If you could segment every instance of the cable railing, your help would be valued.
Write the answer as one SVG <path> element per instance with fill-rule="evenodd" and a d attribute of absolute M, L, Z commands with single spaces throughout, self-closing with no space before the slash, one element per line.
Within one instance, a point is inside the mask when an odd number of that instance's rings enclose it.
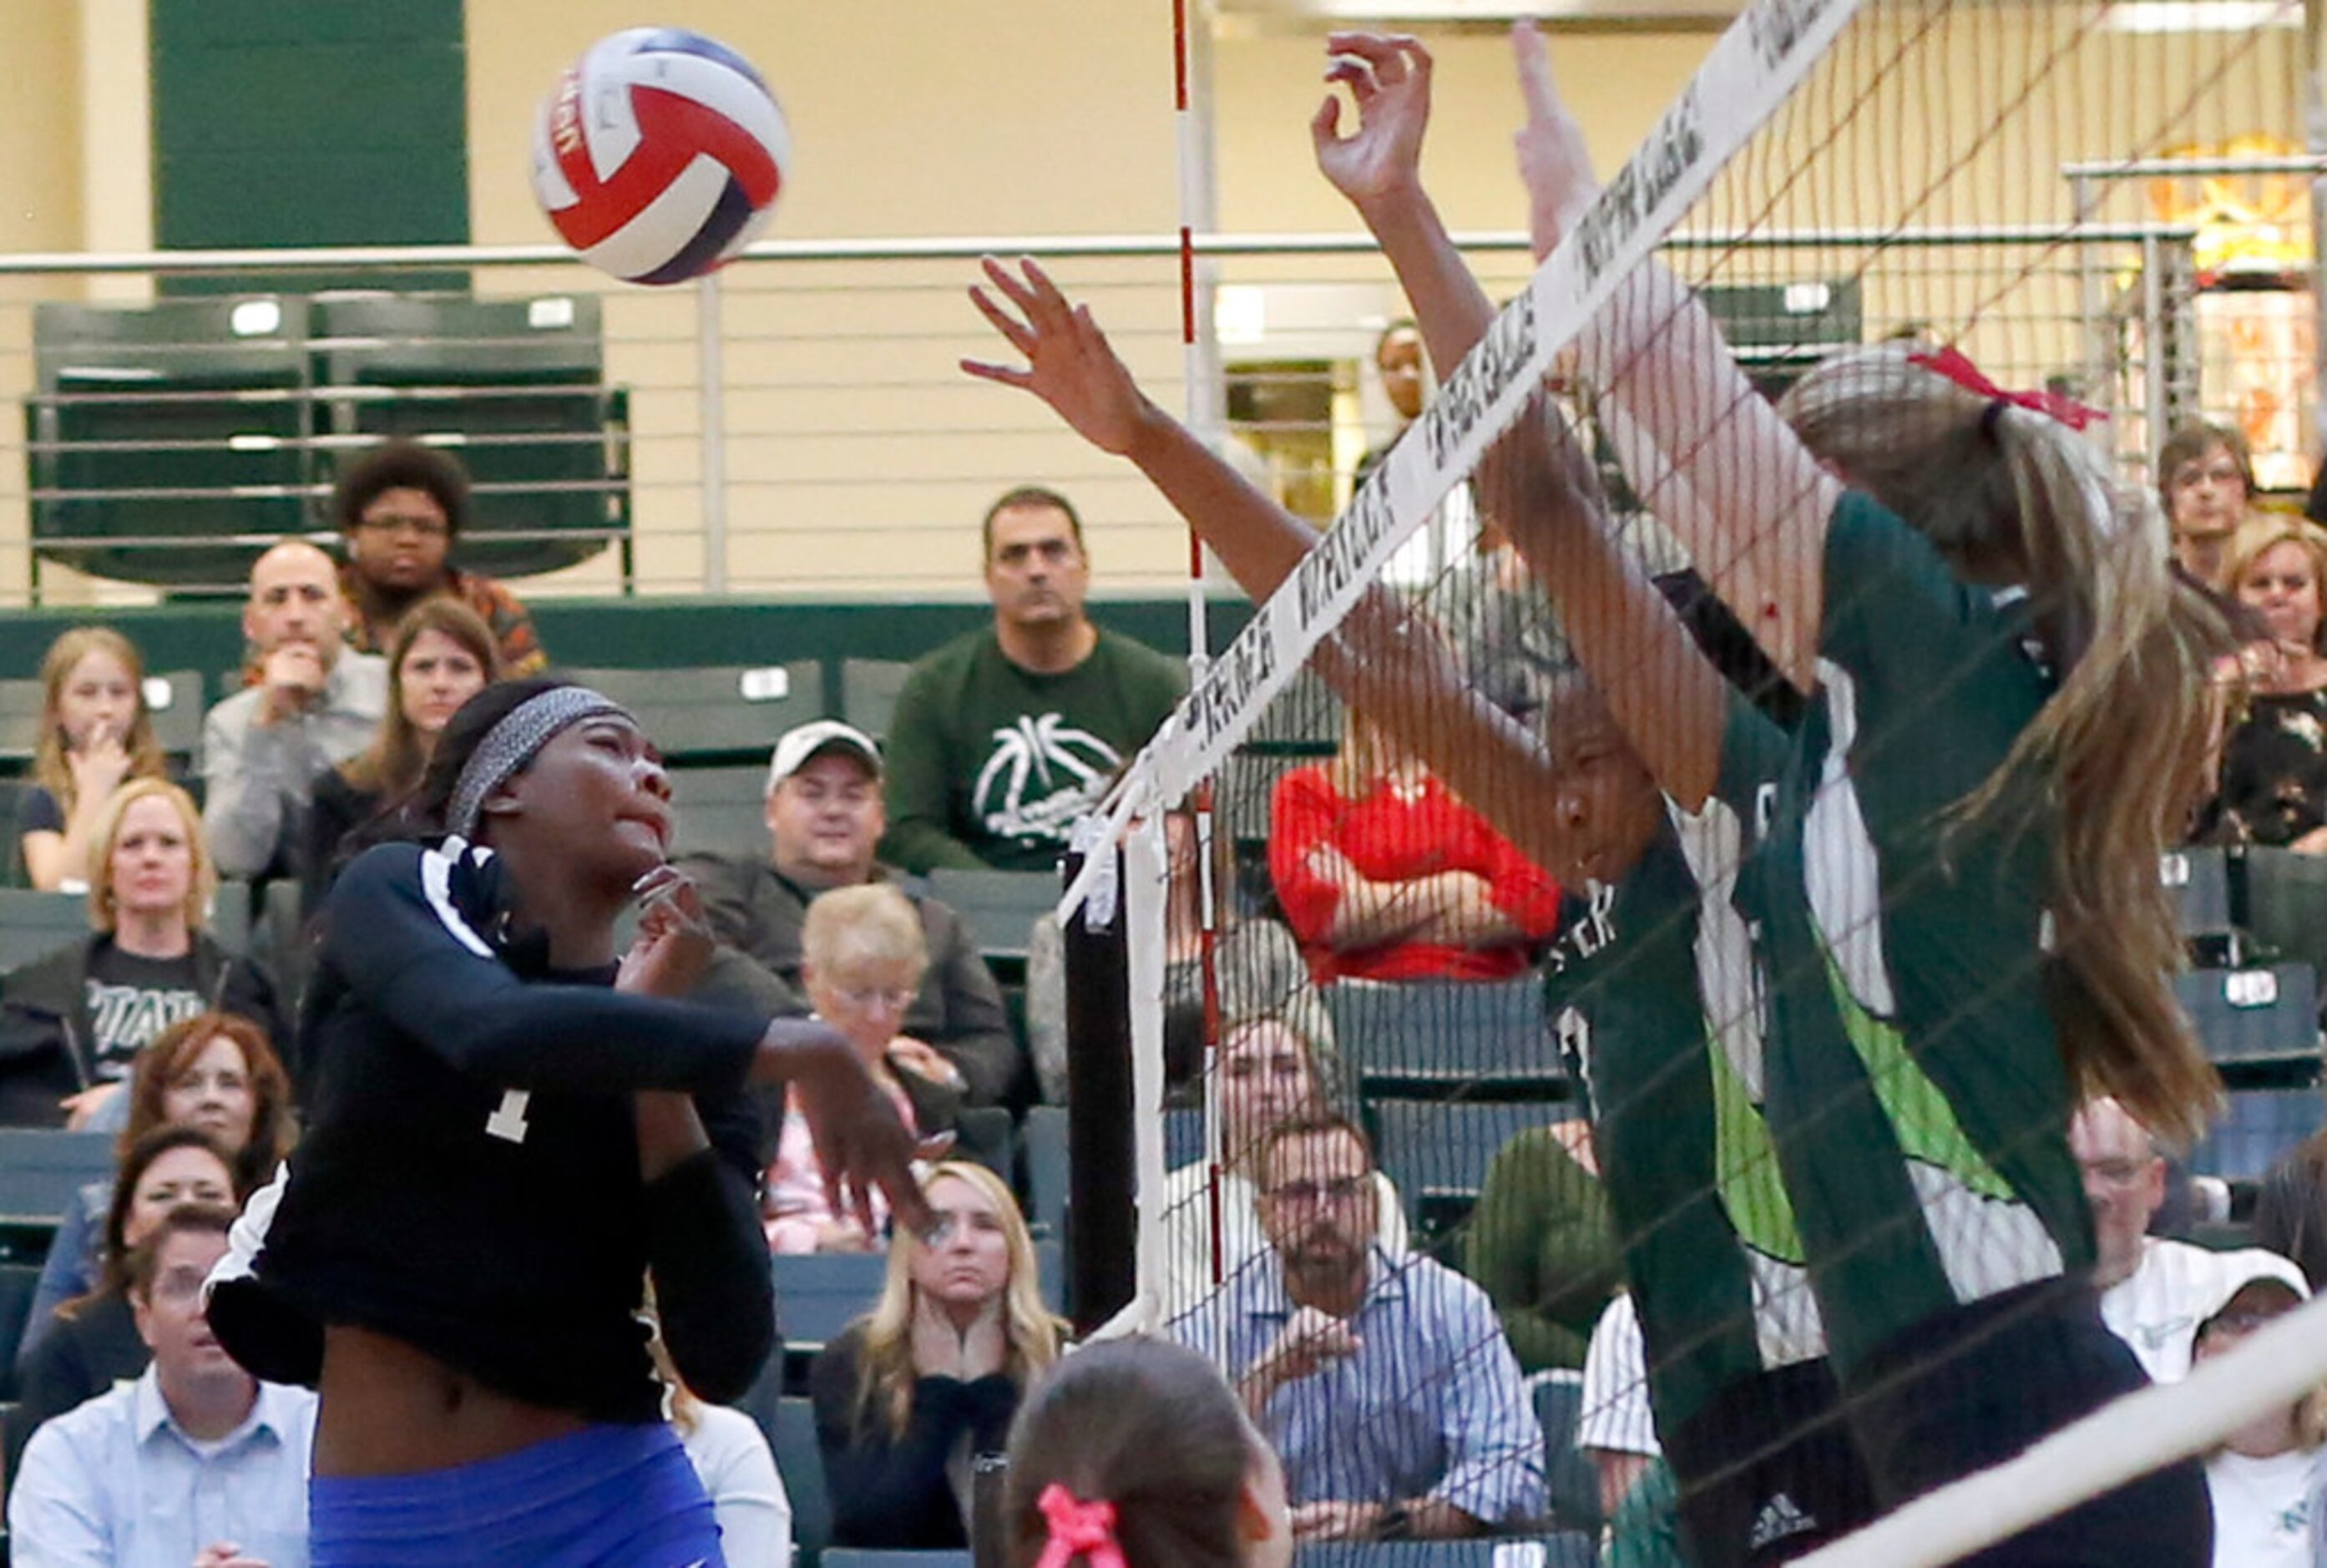
<path fill-rule="evenodd" d="M 525 577 L 528 594 L 726 593 L 780 598 L 963 599 L 978 593 L 975 522 L 995 494 L 1029 481 L 1065 490 L 1084 512 L 1102 593 L 1155 593 L 1186 581 L 1186 533 L 1130 468 L 1089 451 L 1031 400 L 968 379 L 956 362 L 1005 351 L 962 296 L 982 255 L 1034 254 L 1093 309 L 1140 379 L 1292 508 L 1323 521 L 1346 502 L 1358 460 L 1399 427 L 1371 359 L 1375 339 L 1406 307 L 1369 239 L 1350 234 L 1165 235 L 997 236 L 760 243 L 715 277 L 672 290 L 642 290 L 591 274 L 559 246 L 362 247 L 0 257 L 0 392 L 24 414 L 0 425 L 0 603 L 74 603 L 231 593 L 248 554 L 290 531 L 329 537 L 325 502 L 338 457 L 395 433 L 449 444 L 476 471 L 476 527 L 463 551 L 482 568 Z M 2190 378 L 2155 361 L 2185 338 L 2168 313 L 2187 303 L 2122 283 L 2188 249 L 2186 226 L 2111 223 L 1681 232 L 1665 247 L 1675 269 L 1773 317 L 1740 335 L 1775 370 L 1834 344 L 1787 340 L 1789 302 L 1847 300 L 1847 341 L 1883 337 L 2012 272 L 2025 275 L 2005 308 L 1981 320 L 1971 351 L 2004 379 L 2073 379 L 2079 395 L 2119 415 L 2117 440 L 2130 463 L 2150 450 L 2157 391 Z M 1517 289 L 1532 267 L 1524 234 L 1482 231 L 1456 237 L 1491 291 Z M 1195 352 L 1182 342 L 1183 266 L 1194 286 Z M 2116 341 L 2117 359 L 2097 367 L 2090 345 Z"/>

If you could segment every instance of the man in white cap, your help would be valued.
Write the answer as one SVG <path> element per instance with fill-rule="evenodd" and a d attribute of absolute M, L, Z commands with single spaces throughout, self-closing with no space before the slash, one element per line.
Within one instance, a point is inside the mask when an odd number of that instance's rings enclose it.
<path fill-rule="evenodd" d="M 763 1005 L 803 1015 L 809 1011 L 801 980 L 801 931 L 808 903 L 821 891 L 841 886 L 894 880 L 920 913 L 930 962 L 892 1052 L 929 1078 L 960 1087 L 968 1106 L 1003 1105 L 1023 1093 L 1028 1078 L 1024 1055 L 1012 1034 L 1001 993 L 957 912 L 875 859 L 875 846 L 885 826 L 881 755 L 872 738 L 846 723 L 825 719 L 799 726 L 782 735 L 773 750 L 764 800 L 771 848 L 766 861 L 743 861 L 712 855 L 687 856 L 680 864 L 696 882 L 715 934 L 726 950 L 709 978 L 715 991 L 748 992 Z"/>
<path fill-rule="evenodd" d="M 2072 1122 L 2069 1142 L 2080 1167 L 2094 1218 L 2096 1246 L 2094 1279 L 2105 1323 L 2131 1347 L 2153 1382 L 2175 1383 L 2188 1374 L 2194 1331 L 2242 1282 L 2261 1275 L 2301 1278 L 2293 1263 L 2260 1247 L 2222 1252 L 2145 1234 L 2163 1201 L 2165 1165 L 2148 1131 L 2112 1097 L 2088 1101 Z"/>
<path fill-rule="evenodd" d="M 2215 1563 L 2224 1568 L 2308 1568 L 2322 1560 L 2313 1554 L 2322 1483 L 2327 1485 L 2327 1387 L 2313 1387 L 2297 1398 L 2275 1405 L 2229 1432 L 2205 1461 L 2215 1526 Z M 2212 1298 L 2203 1304 L 2190 1351 L 2192 1365 L 2232 1353 L 2251 1335 L 2304 1303 L 2309 1294 L 2304 1276 L 2289 1261 L 2260 1248 L 2226 1255 L 2235 1262 L 2217 1277 Z"/>

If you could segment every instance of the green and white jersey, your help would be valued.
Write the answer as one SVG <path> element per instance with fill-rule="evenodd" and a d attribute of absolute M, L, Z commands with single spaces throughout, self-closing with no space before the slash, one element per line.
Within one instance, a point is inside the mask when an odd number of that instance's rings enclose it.
<path fill-rule="evenodd" d="M 1640 862 L 1617 886 L 1592 888 L 1589 912 L 1556 943 L 1545 965 L 1547 1003 L 1578 1061 L 1593 1109 L 1596 1153 L 1640 1317 L 1659 1428 L 1673 1433 L 1720 1393 L 1766 1371 L 1825 1355 L 1825 1336 L 1804 1270 L 1805 1255 L 1761 1108 L 1767 1074 L 1766 1003 L 1752 890 L 1751 840 L 1791 753 L 1788 735 L 1740 698 L 1732 698 L 1716 792 L 1693 815 L 1667 801 L 1667 819 Z"/>
<path fill-rule="evenodd" d="M 1759 872 L 1799 883 L 1801 898 L 1770 900 L 1774 1012 L 1785 1048 L 1764 1105 L 1787 1149 L 1789 1185 L 1841 1376 L 1936 1313 L 2091 1264 L 2089 1214 L 2066 1138 L 2071 1092 L 2044 997 L 2042 929 L 2053 826 L 2031 796 L 1964 826 L 1949 810 L 1988 778 L 2050 694 L 2051 681 L 2024 644 L 2018 618 L 1989 591 L 1962 583 L 1925 538 L 1864 496 L 1850 494 L 1838 506 L 1827 535 L 1818 700 L 1803 724 Z"/>

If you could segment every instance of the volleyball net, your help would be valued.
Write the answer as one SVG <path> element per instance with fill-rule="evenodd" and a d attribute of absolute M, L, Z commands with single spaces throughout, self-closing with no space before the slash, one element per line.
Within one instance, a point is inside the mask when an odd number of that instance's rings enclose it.
<path fill-rule="evenodd" d="M 1829 356 L 1871 344 L 2003 412 L 2075 427 L 2128 546 L 2164 549 L 2149 465 L 2171 426 L 2204 415 L 2238 421 L 2272 459 L 2314 445 L 2307 167 L 2294 149 L 2308 68 L 2300 6 L 2191 6 L 1787 0 L 1749 6 L 1636 152 L 1440 384 L 1429 404 L 1128 772 L 1109 823 L 1126 846 L 1143 1296 L 1167 1330 L 1203 1337 L 1233 1377 L 1276 1343 L 1288 1316 L 1289 1253 L 1366 1240 L 1377 1280 L 1473 1334 L 1432 1353 L 1334 1349 L 1269 1396 L 1300 1493 L 1407 1501 L 1419 1410 L 1463 1426 L 1468 1483 L 1497 1527 L 1641 1526 L 1641 1467 L 1663 1459 L 1693 1529 L 1724 1488 L 1752 1496 L 1734 1548 L 1762 1551 L 1822 1522 L 1781 1484 L 1806 1432 L 1880 1450 L 1911 1401 L 1956 1398 L 1977 1378 L 2076 1383 L 2041 1330 L 2091 1255 L 2085 1192 L 2060 1125 L 2070 1078 L 2048 1037 L 2017 1038 L 2042 1011 L 2050 932 L 2028 802 L 1924 854 L 1883 837 L 1941 817 L 1991 775 L 2011 738 L 1996 718 L 2048 674 L 2036 630 L 2013 667 L 1930 625 L 1930 557 L 1871 533 L 1864 582 L 1825 581 L 1819 647 L 1784 641 L 1806 562 L 1775 520 L 1817 496 L 1816 470 L 1769 457 L 1767 403 Z M 2007 1443 L 1961 1481 L 1874 1452 L 1869 1516 L 1930 1494 L 1820 1562 L 1947 1562 L 2190 1454 L 2327 1378 L 2327 1336 L 2285 1329 L 2125 1412 Z M 1294 1164 L 1268 1131 L 1322 1104 L 1361 1127 L 1382 1183 Z M 1391 559 L 1425 527 L 1455 533 L 1452 560 L 1425 584 L 1389 586 Z M 1523 1377 L 1536 1446 L 1515 1442 L 1500 1383 Z M 1964 588 L 1969 612 L 2010 626 L 2012 594 Z"/>

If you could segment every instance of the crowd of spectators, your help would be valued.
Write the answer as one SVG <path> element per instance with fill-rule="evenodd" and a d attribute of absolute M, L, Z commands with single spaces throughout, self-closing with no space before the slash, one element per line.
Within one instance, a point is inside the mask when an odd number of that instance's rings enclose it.
<path fill-rule="evenodd" d="M 120 1561 L 141 1560 L 169 1489 L 225 1489 L 225 1510 L 180 1509 L 191 1549 L 296 1561 L 280 1473 L 304 1470 L 313 1400 L 223 1367 L 184 1283 L 215 1258 L 218 1227 L 295 1143 L 296 1002 L 262 960 L 230 953 L 206 928 L 219 876 L 294 881 L 312 917 L 351 851 L 388 835 L 451 714 L 486 686 L 545 662 L 529 615 L 507 588 L 450 565 L 468 510 L 465 477 L 442 454 L 398 442 L 350 465 L 332 500 L 343 558 L 294 539 L 258 557 L 243 611 L 247 684 L 208 715 L 196 802 L 156 745 L 136 646 L 102 626 L 66 632 L 42 664 L 46 711 L 16 829 L 25 881 L 88 895 L 91 934 L 0 978 L 0 1124 L 117 1134 L 118 1174 L 81 1192 L 54 1239 L 17 1360 L 20 1405 L 8 1419 L 18 1556 L 98 1530 Z M 1174 1095 L 1217 1120 L 1205 1154 L 1169 1173 L 1153 1324 L 1219 1366 L 1276 1457 L 1294 1539 L 1454 1535 L 1536 1526 L 1548 1519 L 1544 1446 L 1526 1379 L 1582 1375 L 1585 1409 L 1574 1442 L 1598 1469 L 1601 1512 L 1632 1562 L 1677 1560 L 1672 1489 L 1647 1405 L 1640 1346 L 1588 1125 L 1554 1106 L 1487 1160 L 1478 1202 L 1452 1237 L 1409 1229 L 1409 1201 L 1375 1159 L 1323 988 L 1451 982 L 1524 984 L 1582 905 L 1354 710 L 1336 751 L 1276 781 L 1258 867 L 1177 806 L 1167 816 L 1166 1061 Z M 766 774 L 762 856 L 684 855 L 721 948 L 696 996 L 834 1022 L 919 1134 L 950 1134 L 964 1113 L 1064 1104 L 1071 1076 L 1057 922 L 1035 926 L 1018 1019 L 965 919 L 930 891 L 935 868 L 1042 871 L 1185 689 L 1176 665 L 1093 620 L 1082 523 L 1064 496 L 1027 486 L 997 500 L 981 527 L 993 621 L 913 667 L 885 742 L 829 719 L 783 734 Z M 824 1349 L 808 1378 L 839 1543 L 916 1549 L 964 1545 L 981 1471 L 1063 1338 L 1041 1293 L 1035 1246 L 1009 1181 L 967 1159 L 932 1168 L 933 1231 L 911 1237 L 833 1208 L 804 1121 L 769 1105 L 764 1217 L 771 1252 L 886 1255 L 885 1282 L 864 1317 Z M 2193 816 L 2192 840 L 2327 853 L 2327 530 L 2255 506 L 2249 463 L 2235 432 L 2193 425 L 2162 452 L 2157 476 L 2182 566 L 2248 611 L 2249 647 L 2221 679 L 2228 706 L 2216 791 Z M 2167 1162 L 2127 1112 L 2100 1100 L 2080 1115 L 2073 1141 L 2094 1214 L 2103 1315 L 2157 1381 L 2172 1381 L 2321 1285 L 2327 1135 L 2291 1151 L 2264 1183 L 2254 1247 L 2221 1253 L 2155 1235 Z M 1567 653 L 1492 535 L 1466 570 L 1499 608 L 1452 639 L 1513 718 L 1547 723 Z M 692 1398 L 673 1377 L 672 1414 L 751 1562 L 789 1547 L 790 1504 L 749 1420 Z M 2240 1431 L 2210 1463 L 2216 1507 L 2266 1551 L 2266 1517 L 2310 1497 L 2327 1416 L 2309 1400 Z"/>

